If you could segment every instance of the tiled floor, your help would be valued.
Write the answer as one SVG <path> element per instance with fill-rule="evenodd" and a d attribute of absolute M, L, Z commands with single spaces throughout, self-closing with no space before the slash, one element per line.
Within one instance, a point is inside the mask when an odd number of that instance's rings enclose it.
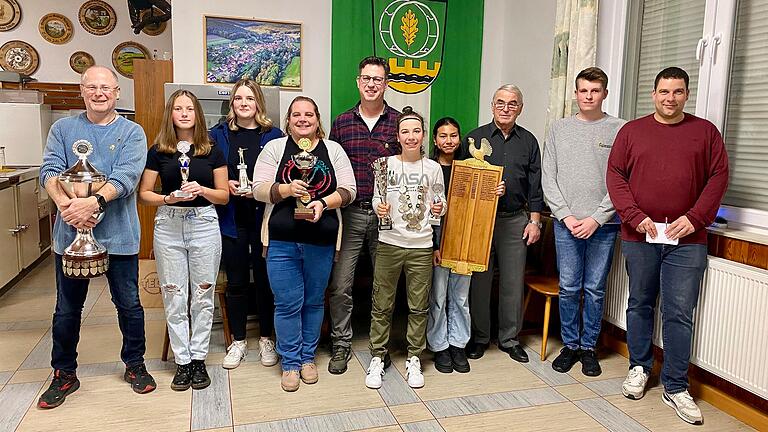
<path fill-rule="evenodd" d="M 320 378 L 316 385 L 302 385 L 296 393 L 284 393 L 279 386 L 280 367 L 264 368 L 258 361 L 258 353 L 252 352 L 242 366 L 229 372 L 220 367 L 225 350 L 220 324 L 214 327 L 208 364 L 213 384 L 204 391 L 174 392 L 168 387 L 173 375 L 173 364 L 160 361 L 165 318 L 160 310 L 147 310 L 147 363 L 160 387 L 148 395 L 135 395 L 122 379 L 123 366 L 119 357 L 121 338 L 104 278 L 91 283 L 84 312 L 79 354 L 81 389 L 70 396 L 62 407 L 48 411 L 38 410 L 34 404 L 50 378 L 50 321 L 55 301 L 53 267 L 49 258 L 0 299 L 0 431 L 80 430 L 139 431 L 323 431 L 363 430 L 383 432 L 406 431 L 522 431 L 526 430 L 617 431 L 732 431 L 752 429 L 704 402 L 699 402 L 705 417 L 704 426 L 694 427 L 681 422 L 661 401 L 661 388 L 655 387 L 640 401 L 627 400 L 620 393 L 620 385 L 627 369 L 627 360 L 615 353 L 601 352 L 602 375 L 596 379 L 583 376 L 577 366 L 567 375 L 553 371 L 550 364 L 560 347 L 555 339 L 550 343 L 548 362 L 539 361 L 540 336 L 524 336 L 531 362 L 519 365 L 493 346 L 481 360 L 472 361 L 471 374 L 441 374 L 435 370 L 427 354 L 423 361 L 426 387 L 414 391 L 405 384 L 403 347 L 392 352 L 394 366 L 385 374 L 383 387 L 378 392 L 364 387 L 364 371 L 370 358 L 364 336 L 353 342 L 355 354 L 347 373 L 338 376 L 327 373 L 328 351 L 322 346 L 318 354 Z M 251 332 L 251 345 L 256 346 L 255 333 Z"/>

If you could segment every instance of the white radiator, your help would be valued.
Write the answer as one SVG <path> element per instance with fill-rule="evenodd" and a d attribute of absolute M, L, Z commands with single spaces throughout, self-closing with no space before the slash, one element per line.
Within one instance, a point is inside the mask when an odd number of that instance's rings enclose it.
<path fill-rule="evenodd" d="M 765 361 L 768 355 L 768 271 L 710 256 L 694 319 L 694 336 L 691 359 L 692 363 L 764 398 L 768 398 L 768 368 Z M 617 242 L 613 263 L 608 279 L 604 310 L 604 319 L 626 331 L 626 311 L 628 295 L 628 277 L 625 270 L 625 261 L 620 248 L 620 242 Z M 654 343 L 663 348 L 661 337 L 661 318 L 657 307 Z"/>

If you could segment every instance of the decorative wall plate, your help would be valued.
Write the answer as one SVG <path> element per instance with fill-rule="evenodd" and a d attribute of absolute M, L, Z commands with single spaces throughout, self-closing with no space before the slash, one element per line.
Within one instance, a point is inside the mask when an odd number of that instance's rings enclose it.
<path fill-rule="evenodd" d="M 137 42 L 129 41 L 128 42 L 124 42 L 115 47 L 112 54 L 112 63 L 118 73 L 128 78 L 133 78 L 133 60 L 138 59 L 150 59 L 150 54 L 147 48 Z"/>
<path fill-rule="evenodd" d="M 76 51 L 70 56 L 69 63 L 70 67 L 77 73 L 81 74 L 89 67 L 95 64 L 94 58 L 88 53 L 83 51 Z"/>
<path fill-rule="evenodd" d="M 162 34 L 165 30 L 167 26 L 167 22 L 165 21 L 158 24 L 149 24 L 142 28 L 142 32 L 150 36 L 156 36 Z M 152 10 L 143 10 L 140 15 L 140 19 L 143 21 L 146 17 L 148 15 L 152 13 Z"/>
<path fill-rule="evenodd" d="M 49 42 L 56 44 L 65 44 L 72 38 L 73 32 L 73 25 L 69 18 L 63 15 L 55 13 L 49 13 L 42 17 L 39 24 L 39 30 L 42 37 Z"/>
<path fill-rule="evenodd" d="M 19 24 L 21 17 L 21 11 L 20 6 L 17 0 L 0 0 L 0 31 L 8 31 L 13 29 Z"/>
<path fill-rule="evenodd" d="M 81 24 L 86 31 L 95 35 L 105 35 L 109 33 L 115 28 L 117 19 L 114 9 L 107 3 L 101 0 L 88 0 L 80 8 L 78 16 Z"/>
<path fill-rule="evenodd" d="M 38 69 L 39 63 L 39 54 L 32 46 L 25 42 L 17 40 L 13 40 L 3 44 L 0 48 L 0 66 L 5 70 L 19 73 L 27 75 L 32 75 Z"/>

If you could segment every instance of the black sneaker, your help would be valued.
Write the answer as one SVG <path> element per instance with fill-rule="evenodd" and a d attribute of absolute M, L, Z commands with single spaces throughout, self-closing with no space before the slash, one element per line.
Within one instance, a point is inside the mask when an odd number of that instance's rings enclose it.
<path fill-rule="evenodd" d="M 571 349 L 567 347 L 563 347 L 560 352 L 556 359 L 552 362 L 552 368 L 556 371 L 562 373 L 567 373 L 572 367 L 575 364 L 579 361 L 579 351 Z"/>
<path fill-rule="evenodd" d="M 332 374 L 343 374 L 347 369 L 347 364 L 351 358 L 352 354 L 351 348 L 346 346 L 336 345 L 332 349 L 332 357 L 329 363 L 328 367 L 328 371 Z"/>
<path fill-rule="evenodd" d="M 63 403 L 68 395 L 74 392 L 79 388 L 80 384 L 75 372 L 67 372 L 60 370 L 55 370 L 53 378 L 49 387 L 40 397 L 38 401 L 38 407 L 44 409 L 48 409 L 57 407 Z"/>
<path fill-rule="evenodd" d="M 154 379 L 147 371 L 144 363 L 142 364 L 126 368 L 124 375 L 124 380 L 130 384 L 134 392 L 141 394 L 149 393 L 155 389 L 157 385 Z"/>
<path fill-rule="evenodd" d="M 580 356 L 580 360 L 582 364 L 582 373 L 587 376 L 594 377 L 601 375 L 602 371 L 596 355 L 596 350 L 581 350 Z"/>
<path fill-rule="evenodd" d="M 452 369 L 460 373 L 468 373 L 470 370 L 470 366 L 466 354 L 465 349 L 454 346 L 449 346 L 449 352 L 451 357 L 452 365 Z"/>
<path fill-rule="evenodd" d="M 209 377 L 205 363 L 203 360 L 192 360 L 191 364 L 192 374 L 192 388 L 196 390 L 200 390 L 208 387 L 211 383 L 210 377 Z"/>
<path fill-rule="evenodd" d="M 448 349 L 443 350 L 435 352 L 434 355 L 434 365 L 436 370 L 442 373 L 451 373 L 453 370 L 453 366 L 451 356 L 451 354 Z"/>
<path fill-rule="evenodd" d="M 184 365 L 177 365 L 177 369 L 171 384 L 171 388 L 176 391 L 182 391 L 186 390 L 190 388 L 192 384 L 192 372 L 191 363 Z"/>

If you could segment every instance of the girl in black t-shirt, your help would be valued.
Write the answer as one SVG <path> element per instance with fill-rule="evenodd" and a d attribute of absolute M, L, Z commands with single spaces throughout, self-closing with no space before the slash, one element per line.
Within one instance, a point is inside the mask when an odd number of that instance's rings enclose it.
<path fill-rule="evenodd" d="M 274 329 L 274 300 L 267 276 L 266 262 L 262 254 L 261 227 L 265 204 L 254 200 L 250 187 L 240 190 L 240 151 L 242 151 L 248 180 L 252 178 L 254 165 L 261 151 L 269 141 L 284 136 L 280 129 L 272 126 L 272 122 L 266 115 L 264 96 L 257 82 L 248 78 L 242 78 L 233 87 L 229 103 L 230 110 L 225 121 L 211 128 L 211 137 L 215 144 L 224 154 L 228 164 L 230 200 L 228 204 L 217 206 L 222 239 L 223 266 L 227 276 L 226 297 L 226 310 L 233 339 L 229 345 L 222 366 L 227 369 L 237 368 L 248 352 L 246 329 L 249 302 L 252 292 L 256 298 L 260 338 L 257 345 L 261 365 L 272 366 L 278 363 L 278 357 L 272 337 Z M 250 284 L 252 272 L 254 284 Z"/>
<path fill-rule="evenodd" d="M 226 204 L 229 199 L 226 161 L 221 151 L 212 144 L 208 136 L 201 106 L 195 95 L 184 89 L 172 94 L 166 105 L 156 144 L 150 148 L 139 188 L 139 200 L 143 205 L 158 206 L 155 218 L 154 245 L 158 276 L 160 281 L 170 341 L 177 367 L 171 386 L 173 390 L 202 389 L 211 384 L 204 362 L 207 356 L 214 308 L 213 299 L 221 253 L 221 241 L 217 214 L 212 204 Z M 153 188 L 159 176 L 162 193 L 156 193 Z M 182 178 L 182 170 L 186 171 L 187 179 Z M 184 155 L 177 148 L 184 150 Z"/>

